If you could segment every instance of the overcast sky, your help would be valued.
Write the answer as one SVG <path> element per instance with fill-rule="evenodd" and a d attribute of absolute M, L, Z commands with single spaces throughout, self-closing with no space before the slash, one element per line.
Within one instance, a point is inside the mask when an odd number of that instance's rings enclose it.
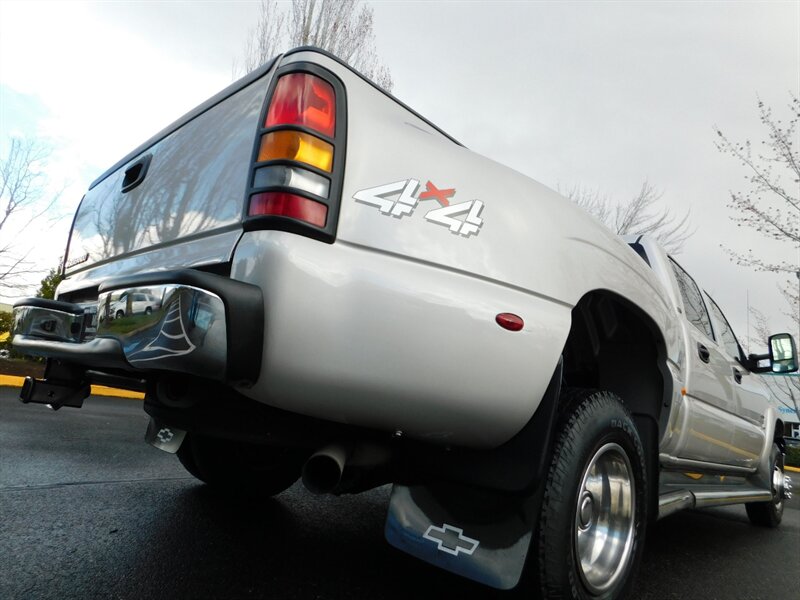
<path fill-rule="evenodd" d="M 773 331 L 789 329 L 776 292 L 777 277 L 749 272 L 730 263 L 719 244 L 800 263 L 797 249 L 775 247 L 731 224 L 726 206 L 730 190 L 745 190 L 744 170 L 714 148 L 714 124 L 737 140 L 763 139 L 756 106 L 758 96 L 788 118 L 789 93 L 800 94 L 800 2 L 393 2 L 373 2 L 378 52 L 394 77 L 394 94 L 472 149 L 508 165 L 549 186 L 565 188 L 578 184 L 622 200 L 633 196 L 646 178 L 664 193 L 663 200 L 678 211 L 691 210 L 696 232 L 678 259 L 720 303 L 742 338 L 746 329 L 746 298 L 769 314 Z M 47 172 L 56 187 L 67 186 L 59 204 L 59 213 L 70 216 L 90 182 L 125 153 L 232 81 L 232 65 L 258 15 L 256 2 L 45 3 L 0 1 L 0 142 L 4 148 L 10 134 L 45 138 L 55 149 Z M 65 244 L 70 218 L 37 226 L 34 258 L 46 267 L 57 262 Z"/>

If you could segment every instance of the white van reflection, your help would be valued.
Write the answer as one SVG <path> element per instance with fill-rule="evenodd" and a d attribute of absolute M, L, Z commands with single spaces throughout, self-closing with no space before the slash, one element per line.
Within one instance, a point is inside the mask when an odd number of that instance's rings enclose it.
<path fill-rule="evenodd" d="M 117 319 L 138 314 L 150 314 L 161 307 L 161 300 L 150 294 L 141 292 L 127 292 L 122 294 L 119 298 L 112 302 L 110 308 L 110 315 Z"/>

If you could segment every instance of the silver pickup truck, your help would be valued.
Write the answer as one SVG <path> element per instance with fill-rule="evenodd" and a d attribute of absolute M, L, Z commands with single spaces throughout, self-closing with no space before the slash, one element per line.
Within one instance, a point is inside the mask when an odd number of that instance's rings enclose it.
<path fill-rule="evenodd" d="M 385 531 L 388 543 L 429 563 L 498 589 L 517 587 L 526 563 L 545 598 L 621 598 L 630 591 L 649 522 L 680 509 L 744 502 L 754 524 L 778 526 L 789 487 L 783 472 L 783 426 L 757 373 L 797 371 L 795 342 L 787 333 L 771 337 L 767 354 L 745 356 L 719 306 L 654 241 L 619 238 L 563 197 L 512 170 L 476 154 L 328 53 L 299 47 L 244 77 L 137 148 L 93 182 L 75 214 L 57 300 L 26 299 L 15 303 L 15 349 L 48 359 L 45 378 L 25 381 L 21 401 L 79 408 L 94 382 L 147 391 L 143 409 L 151 416 L 147 441 L 176 455 L 190 473 L 221 492 L 276 495 L 300 478 L 311 493 L 353 493 L 393 483 Z M 135 308 L 136 295 L 151 300 Z"/>

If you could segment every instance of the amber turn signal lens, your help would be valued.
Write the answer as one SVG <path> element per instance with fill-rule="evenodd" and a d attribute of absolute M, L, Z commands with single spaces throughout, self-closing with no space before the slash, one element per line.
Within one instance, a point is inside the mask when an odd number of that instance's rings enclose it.
<path fill-rule="evenodd" d="M 292 160 L 302 162 L 328 172 L 332 171 L 333 149 L 332 145 L 312 135 L 298 131 L 290 130 L 281 130 L 268 133 L 262 136 L 258 157 L 258 162 L 280 159 Z"/>

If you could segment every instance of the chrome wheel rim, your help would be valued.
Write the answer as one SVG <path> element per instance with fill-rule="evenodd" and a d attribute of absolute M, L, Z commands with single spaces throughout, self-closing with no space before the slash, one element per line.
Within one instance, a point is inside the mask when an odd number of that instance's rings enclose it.
<path fill-rule="evenodd" d="M 774 466 L 772 478 L 773 494 L 779 500 L 782 496 L 784 484 L 784 476 L 783 472 L 778 464 Z"/>
<path fill-rule="evenodd" d="M 783 505 L 784 493 L 785 475 L 779 464 L 776 462 L 773 469 L 772 480 L 772 485 L 773 501 L 778 511 L 782 511 Z"/>
<path fill-rule="evenodd" d="M 584 471 L 578 494 L 575 510 L 573 545 L 577 564 L 583 584 L 593 593 L 599 594 L 613 587 L 627 568 L 632 553 L 635 521 L 635 483 L 630 460 L 621 446 L 615 443 L 604 444 L 595 454 Z"/>

